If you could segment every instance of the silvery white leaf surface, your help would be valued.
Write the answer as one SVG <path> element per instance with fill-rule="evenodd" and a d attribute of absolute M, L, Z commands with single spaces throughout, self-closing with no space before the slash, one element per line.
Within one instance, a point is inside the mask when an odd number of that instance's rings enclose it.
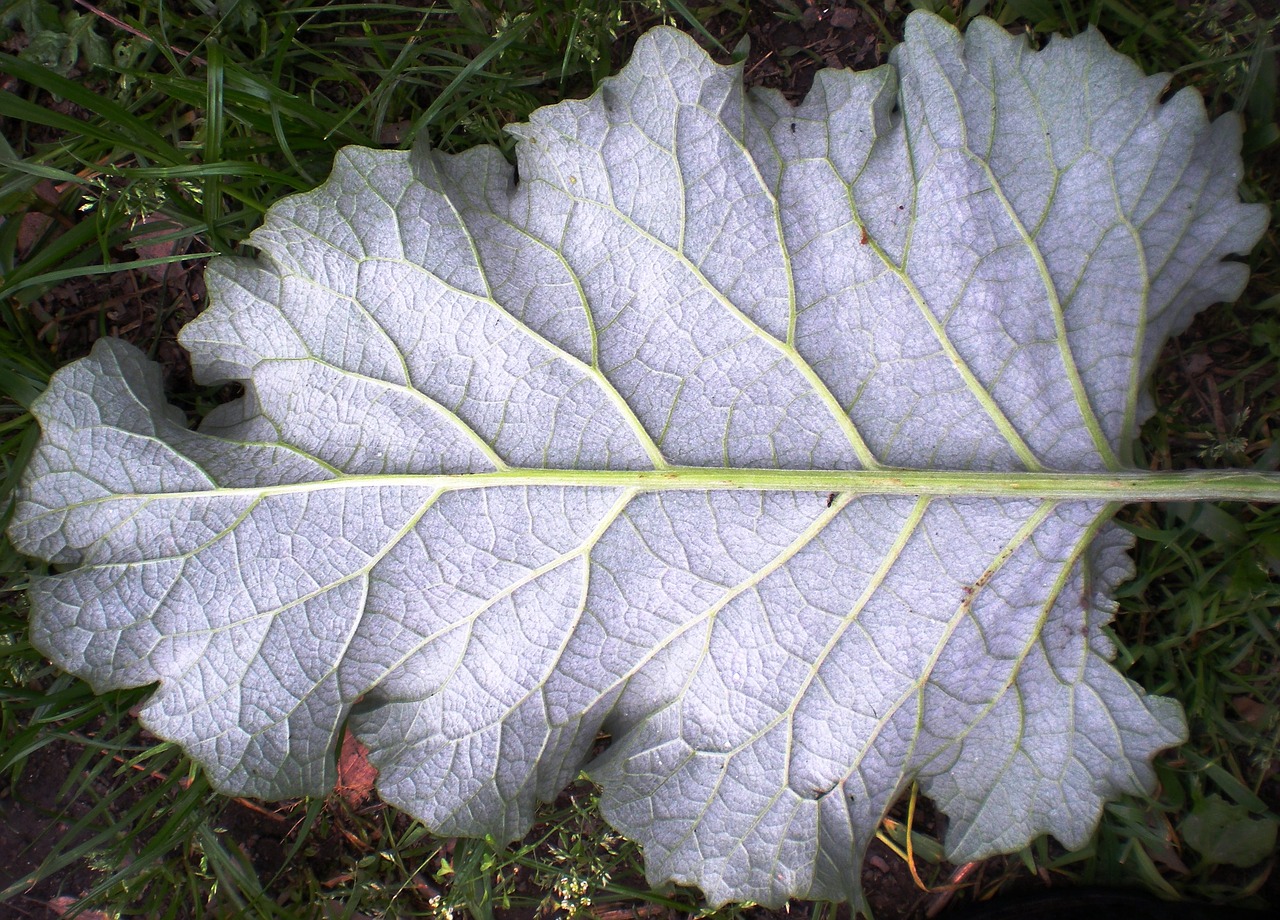
<path fill-rule="evenodd" d="M 752 488 L 757 470 L 1109 471 L 1123 468 L 1148 403 L 1142 389 L 1163 340 L 1209 303 L 1239 295 L 1247 269 L 1225 257 L 1248 250 L 1264 228 L 1263 208 L 1239 204 L 1239 123 L 1208 120 L 1190 91 L 1159 103 L 1163 87 L 1091 33 L 1035 51 L 983 20 L 962 37 L 938 19 L 915 13 L 890 66 L 863 73 L 825 71 L 798 108 L 771 92 L 743 92 L 741 66 L 717 66 L 684 34 L 659 28 L 640 41 L 630 64 L 589 99 L 543 108 L 517 128 L 519 174 L 491 147 L 460 154 L 345 149 L 322 188 L 278 202 L 250 241 L 260 257 L 210 263 L 210 308 L 182 332 L 200 381 L 241 380 L 247 392 L 191 432 L 162 396 L 159 370 L 129 345 L 107 340 L 56 377 L 36 408 L 44 429 L 10 534 L 21 549 L 60 565 L 32 586 L 34 642 L 97 689 L 157 684 L 141 716 L 151 731 L 182 743 L 223 790 L 270 798 L 325 792 L 335 780 L 335 747 L 346 722 L 371 750 L 382 796 L 445 834 L 522 835 L 535 811 L 588 765 L 608 820 L 643 844 L 650 879 L 697 883 L 711 900 L 858 899 L 859 860 L 883 813 L 914 778 L 951 819 L 945 845 L 955 861 L 1016 848 L 1043 831 L 1083 845 L 1106 798 L 1151 785 L 1150 757 L 1186 733 L 1177 704 L 1146 695 L 1109 664 L 1110 591 L 1130 574 L 1125 541 L 1106 502 Z M 602 728 L 613 738 L 603 758 L 585 763 Z M 658 488 L 628 474 L 647 469 L 680 487 Z M 688 468 L 719 470 L 709 485 Z"/>

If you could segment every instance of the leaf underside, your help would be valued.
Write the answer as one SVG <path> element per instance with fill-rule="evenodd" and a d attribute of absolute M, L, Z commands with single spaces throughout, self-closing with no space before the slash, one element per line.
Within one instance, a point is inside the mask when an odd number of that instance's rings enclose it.
<path fill-rule="evenodd" d="M 859 899 L 859 861 L 883 813 L 914 778 L 948 816 L 947 853 L 956 861 L 1016 848 L 1043 831 L 1083 845 L 1106 798 L 1151 786 L 1150 757 L 1186 735 L 1178 705 L 1144 693 L 1110 666 L 1110 591 L 1130 574 L 1126 540 L 1104 502 L 732 489 L 748 470 L 928 469 L 1092 472 L 1123 469 L 1148 403 L 1141 390 L 1164 339 L 1209 303 L 1239 295 L 1247 269 L 1225 257 L 1247 251 L 1263 230 L 1264 209 L 1239 203 L 1239 123 L 1206 120 L 1200 99 L 1186 90 L 1159 104 L 1163 87 L 1091 33 L 1035 51 L 983 20 L 962 37 L 939 19 L 914 13 L 891 65 L 863 73 L 825 71 L 798 108 L 771 91 L 743 92 L 741 66 L 717 66 L 682 33 L 658 28 L 640 41 L 630 64 L 589 99 L 548 106 L 517 127 L 519 176 L 492 147 L 460 154 L 345 149 L 325 186 L 278 202 L 250 240 L 258 259 L 215 259 L 208 271 L 211 307 L 181 333 L 200 381 L 241 380 L 247 393 L 191 430 L 163 397 L 158 369 L 128 344 L 107 340 L 56 376 L 37 406 L 44 437 L 29 467 L 11 535 L 20 549 L 60 565 L 32 585 L 33 642 L 98 689 L 158 684 L 141 716 L 151 731 L 181 743 L 225 791 L 272 798 L 328 791 L 344 725 L 369 747 L 381 796 L 442 832 L 515 838 L 581 769 L 602 729 L 612 746 L 590 765 L 608 821 L 643 844 L 650 880 L 697 883 L 711 900 Z M 722 468 L 725 487 L 658 490 L 593 481 L 599 471 L 681 470 Z M 554 484 L 519 483 L 528 469 L 563 471 Z"/>

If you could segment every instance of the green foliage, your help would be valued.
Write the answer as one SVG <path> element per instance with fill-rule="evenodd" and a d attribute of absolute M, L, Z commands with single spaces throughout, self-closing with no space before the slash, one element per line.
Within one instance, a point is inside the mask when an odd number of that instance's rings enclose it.
<path fill-rule="evenodd" d="M 110 63 L 110 52 L 106 41 L 96 30 L 97 21 L 93 16 L 71 10 L 60 13 L 57 7 L 46 0 L 16 0 L 0 12 L 0 27 L 22 33 L 28 41 L 18 54 L 22 59 L 67 77 L 79 66 L 87 70 L 106 68 Z"/>
<path fill-rule="evenodd" d="M 1180 824 L 1180 832 L 1185 842 L 1198 853 L 1207 864 L 1251 867 L 1266 859 L 1274 852 L 1277 834 L 1277 820 L 1269 816 L 1253 817 L 1245 806 L 1228 802 L 1218 795 L 1212 795 L 1197 803 L 1190 813 Z"/>

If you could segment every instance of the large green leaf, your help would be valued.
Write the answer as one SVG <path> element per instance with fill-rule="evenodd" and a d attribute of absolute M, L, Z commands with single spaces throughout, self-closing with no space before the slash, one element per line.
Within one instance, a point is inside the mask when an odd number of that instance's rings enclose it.
<path fill-rule="evenodd" d="M 856 898 L 860 858 L 884 811 L 914 777 L 950 818 L 947 852 L 958 861 L 1017 847 L 1043 831 L 1082 845 L 1107 797 L 1151 785 L 1150 757 L 1186 733 L 1177 704 L 1148 696 L 1110 667 L 1109 593 L 1131 570 L 1111 499 L 1161 494 L 1168 483 L 1123 470 L 1137 426 L 1151 408 L 1142 388 L 1164 339 L 1208 303 L 1239 295 L 1247 269 L 1224 257 L 1249 250 L 1265 224 L 1263 208 L 1239 204 L 1238 121 L 1209 122 L 1193 93 L 1158 102 L 1163 86 L 1090 34 L 1034 52 L 987 21 L 962 38 L 937 18 L 916 14 L 891 66 L 860 74 L 825 71 L 797 109 L 772 92 L 743 93 L 740 67 L 718 67 L 683 34 L 660 28 L 639 42 L 632 63 L 591 98 L 544 108 L 518 128 L 519 179 L 494 148 L 447 155 L 346 149 L 324 187 L 277 203 L 251 240 L 261 257 L 210 263 L 211 308 L 182 332 L 201 381 L 242 380 L 247 392 L 192 432 L 162 398 L 159 371 L 130 346 L 108 340 L 57 376 L 36 408 L 45 429 L 11 533 L 19 547 L 64 567 L 32 586 L 34 642 L 98 689 L 158 683 L 141 717 L 155 733 L 181 742 L 224 790 L 273 798 L 327 790 L 344 722 L 370 747 L 383 796 L 442 832 L 516 837 L 584 764 L 602 728 L 613 744 L 589 769 L 611 822 L 643 843 L 651 879 L 698 883 L 711 899 Z"/>

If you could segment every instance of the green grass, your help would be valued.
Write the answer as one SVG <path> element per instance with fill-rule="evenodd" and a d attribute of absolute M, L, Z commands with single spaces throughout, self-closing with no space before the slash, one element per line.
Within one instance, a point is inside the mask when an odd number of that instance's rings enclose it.
<path fill-rule="evenodd" d="M 53 4 L 2 3 L 6 33 L 31 42 L 21 54 L 0 56 L 8 90 L 0 93 L 0 392 L 0 507 L 6 503 L 37 433 L 26 408 L 55 368 L 81 353 L 95 336 L 122 332 L 155 355 L 174 359 L 173 331 L 202 305 L 198 267 L 208 254 L 235 252 L 272 201 L 323 180 L 336 149 L 350 143 L 403 147 L 423 131 L 445 150 L 509 141 L 500 128 L 565 95 L 581 95 L 617 66 L 641 28 L 664 20 L 733 49 L 752 14 L 798 19 L 803 3 L 456 0 L 435 5 L 236 2 Z M 28 766 L 55 749 L 72 759 L 48 833 L 61 841 L 33 877 L 15 880 L 0 896 L 17 905 L 29 883 L 79 864 L 94 867 L 86 904 L 124 916 L 479 916 L 509 907 L 557 908 L 570 916 L 631 907 L 648 915 L 701 912 L 696 892 L 645 890 L 637 850 L 602 823 L 585 784 L 548 807 L 525 842 L 443 841 L 383 805 L 350 805 L 341 797 L 282 805 L 268 818 L 216 795 L 181 752 L 141 733 L 129 713 L 142 691 L 94 696 L 85 685 L 56 672 L 28 645 L 22 593 L 30 565 L 0 541 L 0 768 L 15 795 L 41 780 Z M 1113 804 L 1091 846 L 1073 854 L 1041 840 L 1021 854 L 955 875 L 921 819 L 909 837 L 906 808 L 885 824 L 884 840 L 913 859 L 924 884 L 960 879 L 963 897 L 986 897 L 1031 878 L 1146 886 L 1165 897 L 1257 901 L 1274 859 L 1241 868 L 1223 864 L 1195 825 L 1216 816 L 1240 832 L 1277 818 L 1276 770 L 1280 765 L 1280 511 L 1273 508 L 1155 505 L 1128 509 L 1139 577 L 1123 589 L 1116 628 L 1120 665 L 1149 690 L 1179 698 L 1192 724 L 1192 741 L 1160 758 L 1158 795 Z M 1092 23 L 1149 72 L 1165 71 L 1205 95 L 1211 112 L 1239 111 L 1246 119 L 1246 197 L 1278 209 L 1276 53 L 1265 22 L 1241 3 L 1180 5 L 1170 0 L 917 1 L 961 23 L 981 12 L 1042 39 L 1053 30 L 1076 32 Z M 1254 279 L 1240 304 L 1214 309 L 1171 349 L 1160 369 L 1160 409 L 1144 431 L 1142 450 L 1151 467 L 1230 466 L 1275 470 L 1280 460 L 1280 261 L 1273 229 L 1250 258 Z M 859 1 L 845 4 L 874 14 L 884 45 L 898 33 L 907 8 Z M 213 400 L 177 368 L 170 374 L 174 400 L 196 414 Z M 254 864 L 242 827 L 278 827 L 278 854 Z M 145 230 L 164 251 L 139 252 L 132 245 Z"/>

